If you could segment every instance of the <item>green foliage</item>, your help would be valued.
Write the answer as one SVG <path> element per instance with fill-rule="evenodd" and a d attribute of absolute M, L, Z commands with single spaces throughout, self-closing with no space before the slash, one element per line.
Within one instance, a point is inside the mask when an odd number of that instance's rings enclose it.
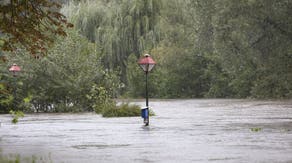
<path fill-rule="evenodd" d="M 262 128 L 251 128 L 249 129 L 253 132 L 257 132 L 262 131 Z"/>
<path fill-rule="evenodd" d="M 141 115 L 141 111 L 140 106 L 136 105 L 131 105 L 127 103 L 126 104 L 122 104 L 119 106 L 109 108 L 105 109 L 103 113 L 102 114 L 103 117 L 130 117 L 139 116 Z"/>
<path fill-rule="evenodd" d="M 101 0 L 92 1 L 86 0 L 84 1 L 71 1 L 65 4 L 62 12 L 74 23 L 75 29 L 67 31 L 68 38 L 54 37 L 55 45 L 42 57 L 31 57 L 20 45 L 17 51 L 5 54 L 6 60 L 1 50 L 0 79 L 0 113 L 8 112 L 10 108 L 14 110 L 52 112 L 64 112 L 95 111 L 99 113 L 116 109 L 116 103 L 111 99 L 118 97 L 121 93 L 125 96 L 142 98 L 145 94 L 145 75 L 136 62 L 142 54 L 149 53 L 158 64 L 149 75 L 149 96 L 156 98 L 200 98 L 204 97 L 213 98 L 245 98 L 249 97 L 262 98 L 292 98 L 292 56 L 292 23 L 291 12 L 292 2 L 288 1 L 256 0 L 241 0 L 237 1 L 221 0 L 120 0 L 113 1 Z M 6 70 L 14 62 L 21 66 L 23 70 L 18 76 L 14 77 Z M 0 45 L 4 46 L 3 36 L 0 35 Z M 35 56 L 41 56 L 39 52 Z"/>
<path fill-rule="evenodd" d="M 126 0 L 108 1 L 98 0 L 96 1 L 82 1 L 78 3 L 71 2 L 71 3 L 63 8 L 63 11 L 74 24 L 76 29 L 78 30 L 92 42 L 96 43 L 96 49 L 102 56 L 103 65 L 109 69 L 121 71 L 120 77 L 123 83 L 127 84 L 126 75 L 126 64 L 128 57 L 132 54 L 136 55 L 136 57 L 140 56 L 144 50 L 149 50 L 159 43 L 159 28 L 158 28 L 160 9 L 160 0 L 151 1 L 147 0 Z"/>
<path fill-rule="evenodd" d="M 127 66 L 127 80 L 128 84 L 127 89 L 127 96 L 130 97 L 143 97 L 145 94 L 145 75 L 142 70 L 137 64 L 137 62 L 138 58 L 133 54 L 132 54 L 128 57 Z"/>
<path fill-rule="evenodd" d="M 292 5 L 289 1 L 274 1 L 227 1 L 200 0 L 190 1 L 182 1 L 165 1 L 161 13 L 163 21 L 160 23 L 161 33 L 161 40 L 159 46 L 151 50 L 151 52 L 157 61 L 158 65 L 153 83 L 158 89 L 153 90 L 156 97 L 229 97 L 244 98 L 248 97 L 265 98 L 290 98 L 292 85 L 289 81 L 292 80 L 291 69 L 292 58 L 291 55 L 291 32 L 292 21 L 289 16 L 289 12 Z"/>
<path fill-rule="evenodd" d="M 67 31 L 69 37 L 63 38 L 61 37 L 57 39 L 54 47 L 48 51 L 49 55 L 42 58 L 36 59 L 25 54 L 25 51 L 20 51 L 18 55 L 13 58 L 8 57 L 9 62 L 6 64 L 9 65 L 14 62 L 19 63 L 22 69 L 18 76 L 13 79 L 18 80 L 16 88 L 16 98 L 17 104 L 15 109 L 30 112 L 70 112 L 93 111 L 93 105 L 96 101 L 89 100 L 86 96 L 93 86 L 97 85 L 104 88 L 110 96 L 117 96 L 120 85 L 117 77 L 113 71 L 105 71 L 100 61 L 100 55 L 96 53 L 94 44 L 90 43 L 76 32 L 71 30 L 72 31 Z M 8 78 L 8 82 L 12 77 L 7 74 Z"/>
<path fill-rule="evenodd" d="M 204 96 L 208 98 L 216 97 L 221 98 L 228 97 L 232 97 L 232 90 L 229 83 L 230 79 L 230 77 L 228 73 L 224 70 L 222 65 L 218 58 L 219 57 L 214 57 L 213 53 L 208 55 L 206 55 L 206 57 L 208 61 L 207 66 L 204 72 L 204 75 L 207 80 L 208 86 L 208 90 L 205 92 Z"/>
<path fill-rule="evenodd" d="M 28 97 L 25 97 L 23 100 L 24 103 L 30 103 L 33 97 L 32 95 L 28 95 Z"/>
<path fill-rule="evenodd" d="M 259 98 L 287 98 L 291 97 L 291 83 L 287 82 L 291 80 L 291 61 L 291 34 L 292 20 L 289 15 L 291 10 L 292 3 L 289 1 L 265 1 L 261 0 L 257 1 L 240 1 L 236 2 L 224 0 L 215 2 L 216 15 L 214 15 L 214 44 L 222 61 L 223 66 L 231 77 L 231 86 L 236 96 L 243 97 L 251 96 Z"/>
<path fill-rule="evenodd" d="M 116 102 L 112 99 L 110 95 L 104 87 L 99 87 L 95 85 L 96 86 L 93 86 L 90 92 L 87 96 L 88 99 L 94 102 L 94 103 L 93 107 L 95 112 L 98 114 L 102 114 L 103 117 L 124 117 L 139 116 L 140 114 L 140 107 L 137 105 L 121 104 L 123 105 L 117 106 Z"/>
<path fill-rule="evenodd" d="M 111 99 L 110 95 L 104 87 L 97 87 L 96 85 L 91 88 L 90 93 L 87 97 L 89 99 L 94 102 L 93 106 L 94 110 L 97 114 L 103 114 L 106 109 L 110 109 L 115 107 L 116 106 L 115 102 Z"/>
<path fill-rule="evenodd" d="M 9 156 L 4 156 L 4 155 L 0 153 L 0 162 L 3 163 L 20 163 L 20 156 L 18 155 L 11 157 L 12 156 L 8 157 Z"/>
<path fill-rule="evenodd" d="M 10 110 L 10 112 L 9 112 L 13 118 L 12 121 L 12 123 L 16 124 L 17 122 L 18 124 L 18 119 L 22 117 L 24 117 L 24 113 L 21 111 L 14 111 Z"/>
<path fill-rule="evenodd" d="M 0 49 L 9 51 L 16 50 L 22 45 L 25 49 L 31 52 L 31 54 L 35 56 L 37 52 L 38 53 L 44 54 L 50 44 L 54 41 L 54 37 L 58 35 L 66 36 L 65 29 L 68 26 L 72 26 L 72 24 L 68 23 L 64 16 L 57 10 L 62 7 L 59 3 L 47 0 L 30 1 L 26 0 L 17 1 L 13 0 L 0 2 Z"/>
<path fill-rule="evenodd" d="M 6 155 L 1 153 L 3 152 L 0 150 L 0 162 L 3 163 L 52 163 L 51 155 L 44 157 L 40 156 L 42 157 L 32 155 L 31 157 L 24 157 L 18 154 L 12 154 Z"/>
<path fill-rule="evenodd" d="M 5 113 L 9 111 L 8 107 L 9 108 L 12 107 L 13 97 L 6 86 L 5 85 L 0 83 L 0 113 Z"/>

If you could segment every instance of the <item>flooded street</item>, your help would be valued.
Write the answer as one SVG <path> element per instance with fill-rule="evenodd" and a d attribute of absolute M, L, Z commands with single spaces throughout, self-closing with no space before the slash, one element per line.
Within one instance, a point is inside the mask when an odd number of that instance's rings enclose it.
<path fill-rule="evenodd" d="M 24 157 L 38 156 L 53 162 L 77 163 L 82 162 L 117 162 L 121 163 L 136 162 L 222 162 L 292 162 L 292 101 L 263 101 L 241 100 L 150 100 L 150 105 L 157 116 L 150 117 L 150 127 L 144 127 L 142 118 L 138 117 L 124 118 L 104 118 L 93 113 L 71 114 L 28 114 L 15 125 L 10 123 L 11 119 L 10 115 L 0 115 L 1 126 L 0 131 L 0 146 L 3 154 L 19 154 Z M 144 106 L 144 101 L 142 100 L 134 103 Z"/>

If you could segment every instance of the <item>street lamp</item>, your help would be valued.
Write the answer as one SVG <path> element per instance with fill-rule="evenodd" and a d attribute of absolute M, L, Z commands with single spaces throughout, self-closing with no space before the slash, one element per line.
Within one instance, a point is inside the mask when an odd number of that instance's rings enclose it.
<path fill-rule="evenodd" d="M 14 108 L 12 109 L 15 109 L 16 104 L 15 106 L 16 91 L 16 78 L 15 80 L 17 73 L 21 71 L 21 69 L 18 65 L 14 63 L 9 69 L 9 71 L 13 73 L 14 80 L 14 84 L 13 99 L 14 97 L 13 106 Z"/>
<path fill-rule="evenodd" d="M 21 71 L 21 69 L 18 65 L 14 63 L 9 69 L 10 72 L 12 72 L 14 77 L 15 77 L 17 73 Z"/>
<path fill-rule="evenodd" d="M 145 126 L 148 126 L 149 124 L 149 108 L 148 91 L 148 72 L 150 72 L 154 67 L 156 63 L 150 56 L 149 54 L 145 54 L 144 57 L 139 60 L 138 63 L 145 73 L 146 79 L 146 108 L 142 109 L 142 116 L 144 119 Z"/>

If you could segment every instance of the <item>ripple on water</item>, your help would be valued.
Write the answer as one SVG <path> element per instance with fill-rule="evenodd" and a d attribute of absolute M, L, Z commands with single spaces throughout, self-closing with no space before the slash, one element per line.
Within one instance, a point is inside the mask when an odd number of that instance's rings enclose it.
<path fill-rule="evenodd" d="M 81 149 L 96 148 L 100 149 L 113 148 L 121 148 L 126 147 L 131 145 L 129 144 L 111 144 L 107 145 L 103 144 L 86 144 L 82 145 L 75 145 L 70 147 L 77 149 Z"/>
<path fill-rule="evenodd" d="M 240 159 L 240 157 L 223 157 L 221 158 L 209 158 L 208 161 L 212 161 L 211 162 L 213 161 L 215 162 L 222 161 L 227 161 Z"/>

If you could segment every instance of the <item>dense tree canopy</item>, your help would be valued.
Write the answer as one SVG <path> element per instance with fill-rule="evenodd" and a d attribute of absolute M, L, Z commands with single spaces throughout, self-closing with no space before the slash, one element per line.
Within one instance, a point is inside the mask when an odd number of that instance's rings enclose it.
<path fill-rule="evenodd" d="M 198 0 L 190 1 L 164 1 L 163 5 L 160 25 L 161 31 L 161 40 L 157 48 L 153 48 L 152 53 L 160 63 L 156 73 L 161 74 L 155 80 L 160 80 L 157 91 L 155 91 L 154 96 L 187 97 L 249 97 L 268 98 L 291 97 L 292 84 L 290 82 L 292 75 L 291 31 L 292 21 L 290 17 L 292 4 L 291 1 L 255 1 L 251 0 L 231 1 Z"/>
<path fill-rule="evenodd" d="M 237 2 L 229 1 L 218 1 L 215 4 L 217 10 L 215 31 L 215 42 L 216 48 L 223 60 L 222 63 L 224 67 L 232 77 L 232 85 L 239 97 L 244 97 L 252 95 L 263 97 L 268 97 L 291 96 L 291 86 L 288 82 L 291 78 L 291 72 L 292 55 L 291 51 L 292 35 L 292 20 L 290 16 L 291 13 L 292 1 L 272 1 L 268 0 L 250 1 L 242 1 Z"/>
<path fill-rule="evenodd" d="M 90 40 L 96 44 L 97 51 L 103 54 L 103 64 L 110 69 L 120 69 L 122 81 L 126 84 L 128 95 L 143 96 L 143 89 L 141 89 L 143 77 L 135 66 L 137 59 L 144 53 L 151 53 L 158 62 L 158 66 L 151 82 L 152 96 L 160 97 L 260 97 L 264 98 L 291 97 L 291 84 L 287 81 L 291 80 L 291 29 L 292 21 L 290 17 L 292 4 L 289 0 L 264 1 L 266 0 L 245 0 L 236 1 L 222 0 L 179 0 L 164 0 L 106 1 L 101 0 L 97 1 L 83 1 L 71 3 L 64 8 L 65 13 L 74 23 L 76 28 Z"/>

